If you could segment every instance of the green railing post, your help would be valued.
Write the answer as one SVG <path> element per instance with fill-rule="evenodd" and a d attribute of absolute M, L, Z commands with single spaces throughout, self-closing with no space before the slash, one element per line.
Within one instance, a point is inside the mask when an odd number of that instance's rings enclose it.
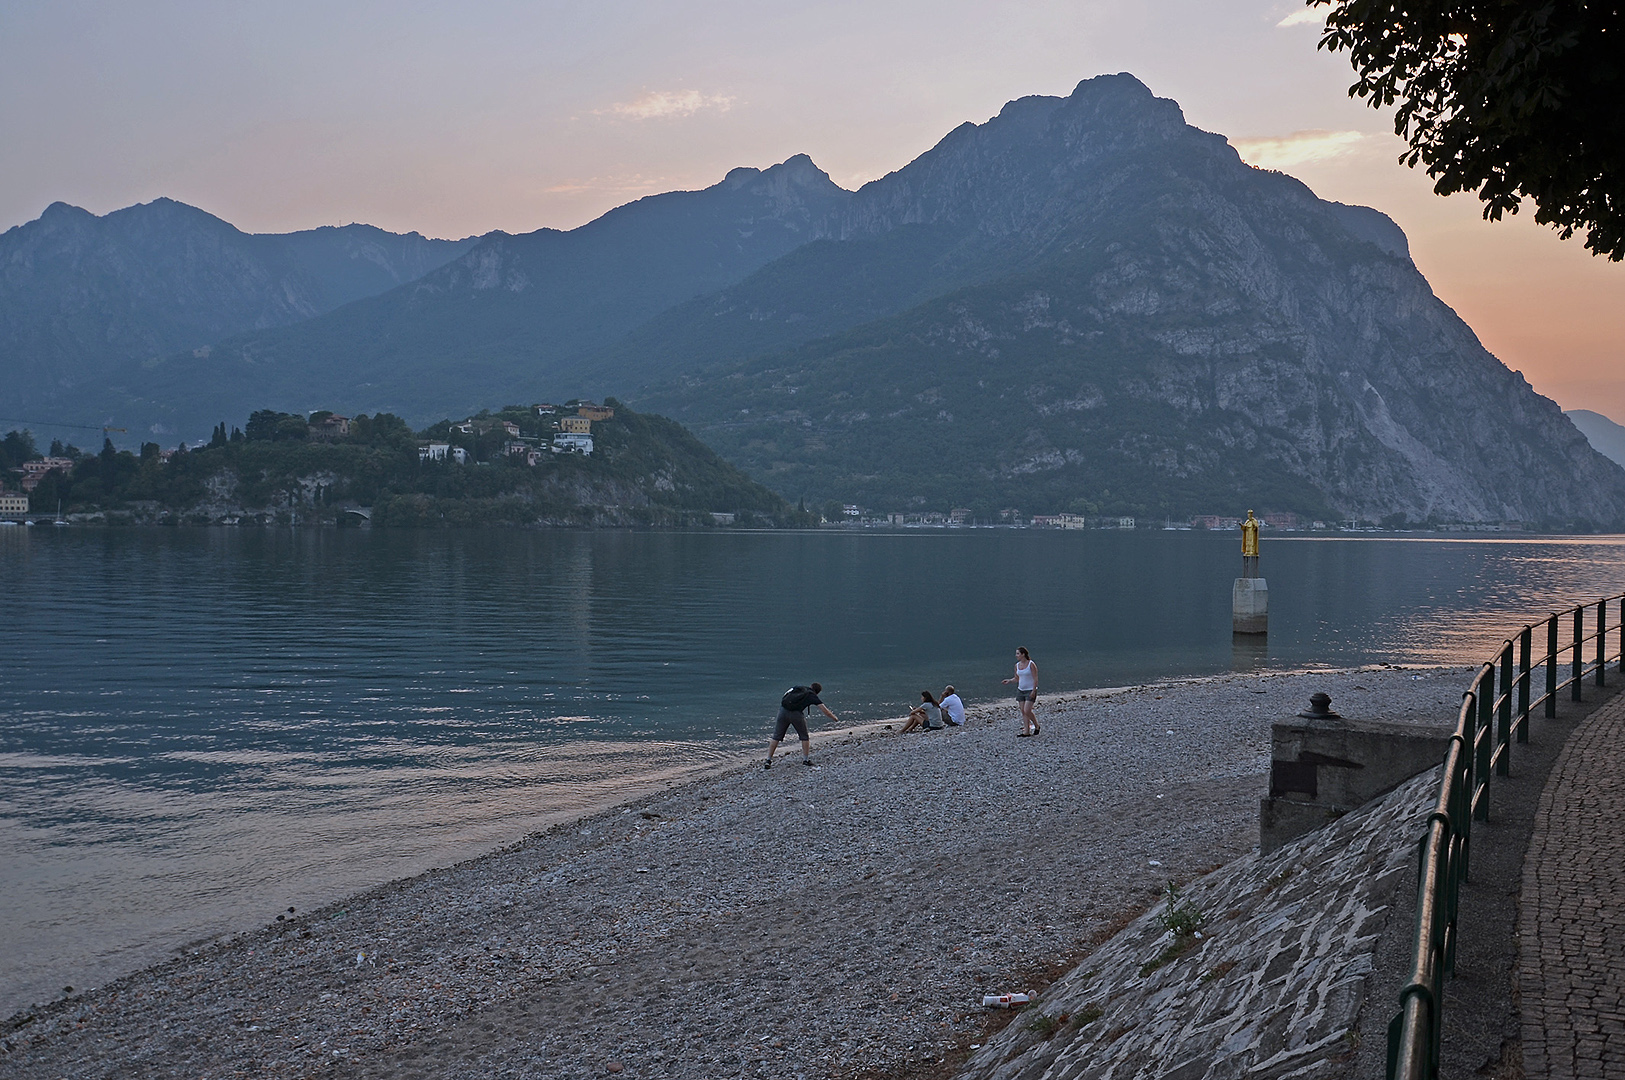
<path fill-rule="evenodd" d="M 1532 628 L 1526 624 L 1519 637 L 1518 720 L 1516 731 L 1516 742 L 1527 743 L 1529 725 Z"/>
<path fill-rule="evenodd" d="M 1461 845 L 1458 873 L 1465 880 L 1469 872 L 1473 785 L 1474 745 L 1477 717 L 1477 687 L 1466 694 L 1458 723 L 1462 736 L 1453 773 L 1450 777 L 1455 789 L 1450 801 L 1449 816 L 1453 833 L 1460 839 Z"/>
<path fill-rule="evenodd" d="M 1513 645 L 1510 639 L 1505 642 L 1501 659 L 1499 722 L 1496 742 L 1499 755 L 1497 773 L 1502 776 L 1510 776 L 1510 745 L 1512 740 L 1513 672 Z"/>
<path fill-rule="evenodd" d="M 1571 699 L 1576 702 L 1583 702 L 1583 672 L 1584 664 L 1583 647 L 1584 605 L 1574 608 L 1573 621 Z"/>
<path fill-rule="evenodd" d="M 1491 662 L 1480 671 L 1477 702 L 1478 712 L 1474 742 L 1474 771 L 1472 787 L 1469 793 L 1470 805 L 1474 807 L 1474 818 L 1485 821 L 1489 820 L 1488 786 L 1491 773 L 1491 761 L 1494 739 L 1495 666 Z"/>
<path fill-rule="evenodd" d="M 1607 621 L 1606 615 L 1607 603 L 1605 598 L 1597 603 L 1597 636 L 1595 684 L 1599 687 L 1605 686 Z"/>
<path fill-rule="evenodd" d="M 1557 696 L 1558 678 L 1557 674 L 1559 641 L 1558 614 L 1553 613 L 1547 623 L 1547 651 L 1545 661 L 1546 680 L 1545 703 L 1545 717 L 1554 719 L 1557 714 Z"/>

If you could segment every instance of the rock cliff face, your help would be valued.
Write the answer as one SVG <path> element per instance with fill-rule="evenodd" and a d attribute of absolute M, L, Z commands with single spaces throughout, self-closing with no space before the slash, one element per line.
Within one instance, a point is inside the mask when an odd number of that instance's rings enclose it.
<path fill-rule="evenodd" d="M 981 127 L 963 126 L 910 166 L 861 189 L 846 207 L 825 257 L 858 274 L 881 250 L 871 238 L 934 229 L 943 283 L 971 282 L 852 330 L 775 354 L 684 378 L 649 397 L 749 469 L 794 495 L 864 501 L 880 510 L 977 498 L 1031 509 L 1183 514 L 1245 503 L 1365 519 L 1615 523 L 1625 519 L 1625 472 L 1595 453 L 1560 410 L 1488 353 L 1409 262 L 1402 232 L 1379 212 L 1322 201 L 1292 178 L 1247 167 L 1221 137 L 1186 126 L 1178 108 L 1125 75 L 1085 81 L 1070 98 L 1023 98 Z M 779 314 L 755 296 L 738 319 L 770 323 Z M 777 267 L 730 291 L 740 301 Z M 710 341 L 730 314 L 713 308 Z"/>

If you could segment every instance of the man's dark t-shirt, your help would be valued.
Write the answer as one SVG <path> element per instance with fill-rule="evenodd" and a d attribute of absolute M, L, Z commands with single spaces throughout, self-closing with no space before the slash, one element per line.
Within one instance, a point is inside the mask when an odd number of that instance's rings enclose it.
<path fill-rule="evenodd" d="M 785 696 L 781 703 L 781 710 L 798 713 L 803 713 L 810 707 L 823 704 L 819 696 L 809 688 L 803 687 L 795 687 Z"/>
<path fill-rule="evenodd" d="M 803 742 L 808 741 L 809 735 L 804 711 L 810 707 L 823 704 L 820 698 L 809 687 L 796 687 L 782 699 L 774 737 L 775 742 L 782 739 L 792 725 Z"/>

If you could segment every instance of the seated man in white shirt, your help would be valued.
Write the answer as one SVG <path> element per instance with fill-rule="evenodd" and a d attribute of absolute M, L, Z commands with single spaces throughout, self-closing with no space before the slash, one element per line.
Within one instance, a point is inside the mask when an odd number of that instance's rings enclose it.
<path fill-rule="evenodd" d="M 947 685 L 943 693 L 943 698 L 937 703 L 948 726 L 964 726 L 966 718 L 966 713 L 964 704 L 952 685 Z"/>

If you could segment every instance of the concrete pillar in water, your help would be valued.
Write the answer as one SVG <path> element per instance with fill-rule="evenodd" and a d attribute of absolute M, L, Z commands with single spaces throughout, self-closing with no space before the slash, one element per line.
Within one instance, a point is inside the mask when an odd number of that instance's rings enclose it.
<path fill-rule="evenodd" d="M 1241 525 L 1243 540 L 1243 575 L 1235 580 L 1233 588 L 1233 634 L 1267 634 L 1268 608 L 1268 584 L 1259 574 L 1258 522 L 1250 509 L 1247 518 Z"/>
<path fill-rule="evenodd" d="M 1260 577 L 1240 577 L 1235 580 L 1233 590 L 1233 634 L 1267 635 L 1268 607 L 1268 589 L 1266 580 Z"/>

